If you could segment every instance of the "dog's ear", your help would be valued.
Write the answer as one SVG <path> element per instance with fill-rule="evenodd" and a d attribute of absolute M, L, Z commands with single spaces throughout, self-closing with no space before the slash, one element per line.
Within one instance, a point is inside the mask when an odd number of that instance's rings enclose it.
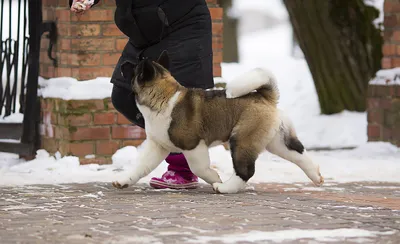
<path fill-rule="evenodd" d="M 153 78 L 154 80 L 156 70 L 154 69 L 152 61 L 148 60 L 149 59 L 144 59 L 139 65 L 138 70 L 139 68 L 138 74 L 138 78 L 140 82 L 142 82 L 151 81 Z"/>
<path fill-rule="evenodd" d="M 156 62 L 162 66 L 166 69 L 169 70 L 170 66 L 170 61 L 169 56 L 167 50 L 163 50 Z"/>
<path fill-rule="evenodd" d="M 122 63 L 120 68 L 121 72 L 121 76 L 122 75 L 124 79 L 131 81 L 133 79 L 135 72 L 135 64 L 132 62 L 128 60 Z"/>

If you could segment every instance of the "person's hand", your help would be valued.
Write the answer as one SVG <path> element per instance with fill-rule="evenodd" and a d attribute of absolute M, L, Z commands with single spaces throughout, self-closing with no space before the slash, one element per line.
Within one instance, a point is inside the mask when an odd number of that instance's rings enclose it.
<path fill-rule="evenodd" d="M 94 3 L 94 0 L 73 0 L 73 2 L 71 6 L 71 11 L 77 14 L 82 14 L 86 11 L 91 8 L 91 7 Z"/>

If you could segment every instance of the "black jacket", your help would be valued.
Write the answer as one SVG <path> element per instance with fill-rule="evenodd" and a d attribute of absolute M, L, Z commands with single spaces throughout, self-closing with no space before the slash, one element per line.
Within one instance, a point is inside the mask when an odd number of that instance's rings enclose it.
<path fill-rule="evenodd" d="M 195 6 L 203 4 L 204 0 L 116 0 L 116 9 L 114 19 L 117 26 L 123 33 L 129 37 L 133 45 L 139 48 L 144 48 L 152 45 L 160 41 L 160 40 L 179 27 L 180 22 L 184 21 L 184 16 L 188 14 Z M 95 0 L 96 5 L 100 0 Z M 72 4 L 72 0 L 70 0 L 70 5 Z"/>

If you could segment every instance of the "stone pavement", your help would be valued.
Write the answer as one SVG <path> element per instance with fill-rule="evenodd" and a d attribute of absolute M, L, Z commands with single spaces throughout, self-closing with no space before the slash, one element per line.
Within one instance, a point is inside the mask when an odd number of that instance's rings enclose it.
<path fill-rule="evenodd" d="M 315 188 L 310 185 L 294 184 L 263 184 L 251 185 L 242 193 L 230 195 L 216 195 L 210 186 L 204 185 L 196 190 L 154 190 L 145 185 L 140 185 L 122 190 L 117 190 L 105 183 L 93 183 L 89 184 L 42 185 L 0 188 L 0 244 L 15 243 L 221 243 L 225 242 L 250 243 L 268 243 L 282 240 L 286 243 L 400 243 L 400 184 L 367 183 L 336 184 L 328 183 L 322 188 Z M 349 229 L 360 229 L 355 234 Z"/>

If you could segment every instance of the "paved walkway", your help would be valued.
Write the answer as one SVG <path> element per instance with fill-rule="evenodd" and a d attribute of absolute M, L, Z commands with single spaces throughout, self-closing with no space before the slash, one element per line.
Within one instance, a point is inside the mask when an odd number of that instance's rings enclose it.
<path fill-rule="evenodd" d="M 320 189 L 305 185 L 260 184 L 250 186 L 245 192 L 232 195 L 222 195 L 214 194 L 210 186 L 204 184 L 200 189 L 187 191 L 158 191 L 142 185 L 118 191 L 105 182 L 92 184 L 44 185 L 4 188 L 0 188 L 0 243 L 163 243 L 251 243 L 269 243 L 273 241 L 283 241 L 287 243 L 400 243 L 400 184 L 357 183 L 349 184 L 328 184 Z"/>

